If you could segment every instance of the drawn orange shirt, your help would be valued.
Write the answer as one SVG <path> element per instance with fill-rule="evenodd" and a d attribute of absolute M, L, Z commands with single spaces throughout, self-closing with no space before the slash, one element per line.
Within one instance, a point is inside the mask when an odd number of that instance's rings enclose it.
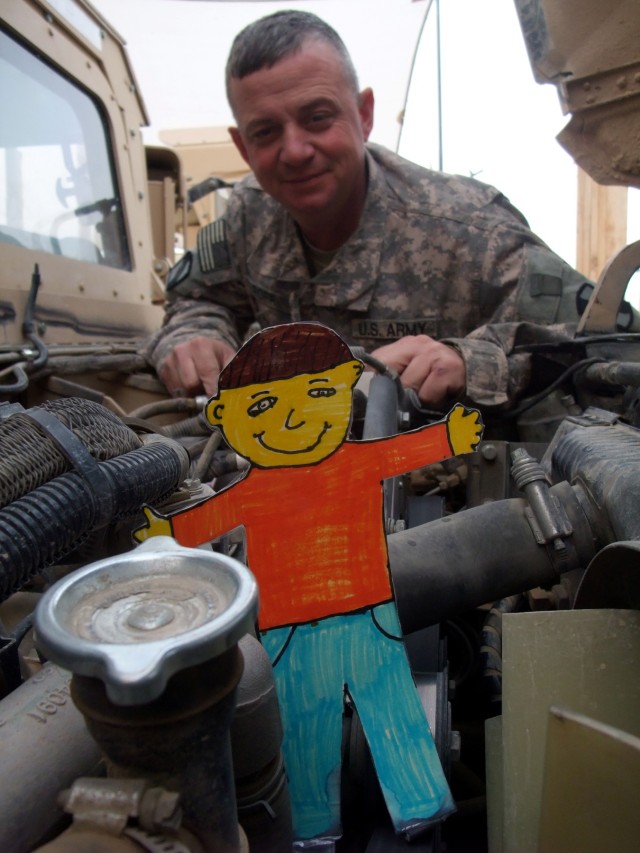
<path fill-rule="evenodd" d="M 315 465 L 297 467 L 251 468 L 245 478 L 196 506 L 171 517 L 175 539 L 187 546 L 197 546 L 243 525 L 247 535 L 247 561 L 258 582 L 260 600 L 259 629 L 311 621 L 372 606 L 393 599 L 388 563 L 383 507 L 382 480 L 453 455 L 445 421 L 389 438 L 344 443 L 331 455 Z"/>

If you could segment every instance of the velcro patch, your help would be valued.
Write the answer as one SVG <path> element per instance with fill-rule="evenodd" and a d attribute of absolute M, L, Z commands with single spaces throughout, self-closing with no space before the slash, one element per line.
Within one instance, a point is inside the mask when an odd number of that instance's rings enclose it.
<path fill-rule="evenodd" d="M 197 236 L 197 247 L 200 266 L 203 273 L 231 268 L 231 260 L 226 235 L 226 223 L 224 219 L 219 219 L 200 229 Z"/>
<path fill-rule="evenodd" d="M 560 296 L 562 293 L 562 280 L 559 276 L 549 275 L 541 273 L 533 273 L 529 278 L 529 283 L 530 293 L 532 297 L 546 296 Z"/>

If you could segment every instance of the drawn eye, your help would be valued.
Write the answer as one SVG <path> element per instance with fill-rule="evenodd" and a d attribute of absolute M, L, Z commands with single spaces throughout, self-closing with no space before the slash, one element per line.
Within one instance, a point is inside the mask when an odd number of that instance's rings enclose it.
<path fill-rule="evenodd" d="M 320 387 L 308 390 L 308 395 L 313 398 L 317 398 L 328 397 L 332 396 L 336 394 L 336 389 L 332 387 Z"/>
<path fill-rule="evenodd" d="M 252 404 L 247 410 L 248 415 L 251 417 L 256 417 L 272 408 L 277 401 L 276 397 L 270 396 L 272 397 L 266 397 L 259 400 Z"/>

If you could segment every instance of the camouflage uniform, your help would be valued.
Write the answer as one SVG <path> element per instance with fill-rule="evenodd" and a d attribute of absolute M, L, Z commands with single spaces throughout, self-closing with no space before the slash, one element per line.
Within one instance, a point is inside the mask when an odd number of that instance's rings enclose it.
<path fill-rule="evenodd" d="M 163 327 L 147 344 L 145 355 L 158 368 L 175 344 L 198 335 L 221 338 L 236 348 L 256 320 L 261 327 L 299 320 L 317 320 L 335 329 L 348 343 L 371 349 L 407 335 L 426 334 L 457 347 L 467 366 L 467 398 L 479 406 L 507 404 L 529 381 L 528 357 L 509 354 L 522 332 L 522 322 L 549 324 L 577 322 L 575 294 L 585 279 L 554 254 L 528 227 L 523 217 L 496 189 L 471 179 L 431 172 L 371 144 L 367 146 L 368 192 L 360 227 L 336 253 L 326 269 L 311 274 L 308 253 L 293 218 L 249 176 L 236 186 L 224 217 L 199 231 L 196 253 L 187 253 L 171 272 L 167 285 L 168 302 Z"/>

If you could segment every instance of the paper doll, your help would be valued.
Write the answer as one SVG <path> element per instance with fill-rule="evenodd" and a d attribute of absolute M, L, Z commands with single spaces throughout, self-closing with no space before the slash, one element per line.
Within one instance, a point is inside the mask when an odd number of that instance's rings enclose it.
<path fill-rule="evenodd" d="M 229 445 L 251 463 L 245 476 L 198 505 L 165 518 L 146 508 L 148 526 L 135 533 L 138 540 L 157 534 L 171 535 L 188 547 L 208 542 L 241 525 L 245 526 L 247 563 L 258 580 L 260 602 L 257 630 L 273 664 L 285 735 L 283 746 L 297 840 L 341 837 L 340 802 L 341 741 L 345 694 L 351 698 L 360 718 L 391 819 L 397 832 L 449 814 L 455 808 L 405 653 L 389 572 L 383 513 L 382 480 L 475 448 L 483 431 L 479 413 L 457 404 L 443 421 L 384 439 L 349 441 L 353 389 L 364 367 L 338 335 L 318 323 L 296 323 L 264 329 L 249 340 L 221 373 L 218 392 L 206 405 L 207 420 L 221 428 Z"/>

